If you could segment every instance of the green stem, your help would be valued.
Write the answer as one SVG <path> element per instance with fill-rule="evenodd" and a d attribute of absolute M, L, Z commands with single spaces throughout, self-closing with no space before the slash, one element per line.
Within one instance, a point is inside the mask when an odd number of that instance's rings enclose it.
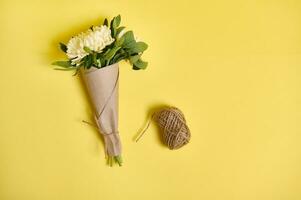
<path fill-rule="evenodd" d="M 110 167 L 114 166 L 112 165 L 116 163 L 120 166 L 122 166 L 122 159 L 121 155 L 116 155 L 118 156 L 108 156 L 107 161 L 107 163 Z"/>

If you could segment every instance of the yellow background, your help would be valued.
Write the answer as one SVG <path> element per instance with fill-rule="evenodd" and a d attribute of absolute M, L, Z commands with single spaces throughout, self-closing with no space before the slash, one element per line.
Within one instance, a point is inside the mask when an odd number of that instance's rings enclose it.
<path fill-rule="evenodd" d="M 43 1 L 33 0 L 23 1 L 1 0 L 0 5 L 0 93 L 0 200 L 75 200 L 164 199 L 183 200 L 301 200 L 301 120 L 300 116 L 301 38 L 301 2 L 297 0 L 213 0 L 207 1 L 193 0 L 177 1 L 155 0 L 150 1 L 134 0 L 123 1 L 119 0 L 65 0 Z M 105 16 L 111 17 L 118 14 L 122 15 L 122 23 L 135 32 L 137 36 L 149 44 L 149 48 L 143 57 L 150 63 L 146 71 L 132 71 L 128 64 L 121 62 L 120 93 L 120 130 L 123 146 L 124 167 L 106 167 L 102 139 L 93 128 L 81 123 L 82 119 L 90 120 L 92 113 L 82 84 L 72 73 L 53 70 L 50 62 L 66 58 L 57 47 L 58 42 L 67 42 L 71 36 L 101 22 Z M 154 124 L 138 144 L 132 142 L 138 131 L 145 123 L 149 110 L 164 104 L 177 106 L 185 113 L 192 135 L 191 143 L 177 151 L 171 151 L 162 145 Z"/>

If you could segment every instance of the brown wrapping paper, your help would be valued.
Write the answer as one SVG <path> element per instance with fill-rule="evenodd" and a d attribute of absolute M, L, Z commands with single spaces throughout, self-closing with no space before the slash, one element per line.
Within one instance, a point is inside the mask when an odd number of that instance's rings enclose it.
<path fill-rule="evenodd" d="M 82 70 L 81 73 L 93 105 L 95 112 L 95 120 L 100 133 L 103 135 L 104 139 L 106 152 L 108 156 L 114 156 L 121 155 L 121 144 L 118 131 L 118 100 L 119 66 L 117 62 L 115 64 L 99 69 L 93 67 L 87 70 Z"/>

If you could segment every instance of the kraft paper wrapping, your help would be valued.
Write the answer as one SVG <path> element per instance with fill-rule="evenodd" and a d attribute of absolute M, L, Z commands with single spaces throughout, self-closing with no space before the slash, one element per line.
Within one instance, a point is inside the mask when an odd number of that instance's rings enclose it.
<path fill-rule="evenodd" d="M 119 72 L 119 67 L 118 63 L 98 69 L 93 67 L 87 70 L 82 70 L 81 73 L 87 89 L 95 111 L 95 119 L 99 132 L 103 135 L 104 139 L 106 152 L 108 156 L 114 156 L 121 155 L 121 144 L 118 131 L 118 94 Z"/>

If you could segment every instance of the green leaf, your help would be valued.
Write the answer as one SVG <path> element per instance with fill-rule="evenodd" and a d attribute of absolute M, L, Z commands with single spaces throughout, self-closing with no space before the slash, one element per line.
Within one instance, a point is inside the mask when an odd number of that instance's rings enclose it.
<path fill-rule="evenodd" d="M 66 53 L 67 51 L 67 46 L 65 44 L 61 43 L 59 43 L 60 45 L 60 49 L 64 52 Z"/>
<path fill-rule="evenodd" d="M 121 32 L 121 31 L 125 29 L 125 27 L 123 26 L 118 28 L 117 28 L 116 32 L 116 36 L 118 36 Z"/>
<path fill-rule="evenodd" d="M 116 16 L 114 21 L 116 29 L 120 24 L 121 20 L 121 16 L 119 15 L 117 16 Z"/>
<path fill-rule="evenodd" d="M 145 69 L 147 67 L 148 63 L 144 61 L 143 61 L 140 59 L 139 59 L 134 63 L 134 67 L 136 67 L 140 69 Z"/>
<path fill-rule="evenodd" d="M 92 54 L 90 54 L 84 57 L 84 66 L 86 69 L 90 69 L 93 63 L 93 58 Z"/>
<path fill-rule="evenodd" d="M 113 58 L 116 53 L 121 47 L 118 46 L 113 48 L 109 50 L 108 50 L 104 56 L 104 57 L 107 61 L 107 64 L 109 64 L 111 59 Z"/>
<path fill-rule="evenodd" d="M 96 54 L 92 54 L 92 59 L 93 65 L 98 66 L 99 64 L 99 60 L 97 60 L 97 55 Z"/>
<path fill-rule="evenodd" d="M 105 66 L 105 64 L 104 53 L 97 53 L 96 55 L 97 65 L 100 69 L 102 67 Z M 107 53 L 107 52 L 108 51 L 104 52 Z"/>
<path fill-rule="evenodd" d="M 103 23 L 103 25 L 108 26 L 108 21 L 106 17 Z"/>
<path fill-rule="evenodd" d="M 121 47 L 123 44 L 125 40 L 123 37 L 118 39 L 117 40 L 114 45 L 117 46 Z"/>
<path fill-rule="evenodd" d="M 128 41 L 123 43 L 123 47 L 128 51 L 132 48 L 134 48 L 136 44 L 136 41 L 134 40 L 130 41 Z"/>
<path fill-rule="evenodd" d="M 110 25 L 110 27 L 113 28 L 115 27 L 115 22 L 114 24 L 115 17 L 111 20 Z"/>
<path fill-rule="evenodd" d="M 115 55 L 112 59 L 111 61 L 112 63 L 116 63 L 120 61 L 121 60 L 126 59 L 130 56 L 128 54 L 125 50 L 121 48 Z"/>
<path fill-rule="evenodd" d="M 77 69 L 75 68 L 71 67 L 73 68 L 54 68 L 54 70 L 68 71 L 71 71 Z"/>
<path fill-rule="evenodd" d="M 90 54 L 94 52 L 89 48 L 90 47 L 84 46 L 84 48 L 83 48 L 86 52 Z"/>
<path fill-rule="evenodd" d="M 146 43 L 142 42 L 136 42 L 136 43 L 130 46 L 130 52 L 131 54 L 135 53 L 139 53 L 145 51 L 148 47 L 148 45 Z"/>
<path fill-rule="evenodd" d="M 115 30 L 120 24 L 121 20 L 121 16 L 119 15 L 115 17 L 112 19 L 110 26 L 111 24 L 111 28 L 112 26 Z"/>
<path fill-rule="evenodd" d="M 59 67 L 68 68 L 73 68 L 75 67 L 71 65 L 71 61 L 56 61 L 52 63 L 52 65 L 61 66 Z"/>
<path fill-rule="evenodd" d="M 103 58 L 98 60 L 100 61 L 100 66 L 98 67 L 104 67 L 105 65 L 105 59 Z"/>
<path fill-rule="evenodd" d="M 133 64 L 137 62 L 141 56 L 141 54 L 133 56 L 132 55 L 129 59 L 130 63 Z"/>
<path fill-rule="evenodd" d="M 134 36 L 133 31 L 127 31 L 123 36 L 125 39 L 125 41 L 129 42 L 135 40 Z"/>
<path fill-rule="evenodd" d="M 127 56 L 126 55 L 123 55 L 119 56 L 115 58 L 114 57 L 113 63 L 118 63 L 119 61 L 127 59 Z"/>
<path fill-rule="evenodd" d="M 95 61 L 94 64 L 97 68 L 101 68 L 101 61 L 99 59 Z"/>
<path fill-rule="evenodd" d="M 117 29 L 116 21 L 116 17 L 115 17 L 111 20 L 110 24 L 111 34 L 114 39 L 116 35 L 116 30 L 117 32 L 116 27 Z"/>
<path fill-rule="evenodd" d="M 135 42 L 133 31 L 128 31 L 122 36 L 124 39 L 123 47 L 124 46 L 126 46 L 131 43 Z"/>
<path fill-rule="evenodd" d="M 133 65 L 132 69 L 135 70 L 140 70 L 140 68 L 139 68 L 134 65 Z"/>

